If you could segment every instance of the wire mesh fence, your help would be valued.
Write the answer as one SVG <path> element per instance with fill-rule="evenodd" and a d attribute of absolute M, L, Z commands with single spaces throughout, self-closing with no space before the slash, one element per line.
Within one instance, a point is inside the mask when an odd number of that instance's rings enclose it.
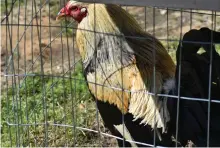
<path fill-rule="evenodd" d="M 116 138 L 122 141 L 125 146 L 124 140 L 144 146 L 154 146 L 159 144 L 156 141 L 157 130 L 153 130 L 154 136 L 151 143 L 146 143 L 116 136 L 105 127 L 96 104 L 97 102 L 97 92 L 106 97 L 104 93 L 112 90 L 112 96 L 114 96 L 115 91 L 122 92 L 121 96 L 115 96 L 115 101 L 121 100 L 122 104 L 127 103 L 124 96 L 141 92 L 148 95 L 179 100 L 183 99 L 187 100 L 208 102 L 207 111 L 209 115 L 212 103 L 220 104 L 219 98 L 211 98 L 211 78 L 209 78 L 208 89 L 208 98 L 203 98 L 195 96 L 191 97 L 181 96 L 180 89 L 181 72 L 179 72 L 178 79 L 178 93 L 174 95 L 163 93 L 158 93 L 156 86 L 158 82 L 155 63 L 158 59 L 155 58 L 155 51 L 152 51 L 153 64 L 152 69 L 148 72 L 152 73 L 152 89 L 146 90 L 129 89 L 124 87 L 127 82 L 125 74 L 129 76 L 129 69 L 120 70 L 119 75 L 122 82 L 116 82 L 116 85 L 100 83 L 101 79 L 107 79 L 106 72 L 108 71 L 109 65 L 102 64 L 102 71 L 100 73 L 93 69 L 89 71 L 95 71 L 94 81 L 89 81 L 84 66 L 82 56 L 76 44 L 76 37 L 77 23 L 73 20 L 67 18 L 60 22 L 56 21 L 57 14 L 65 5 L 68 2 L 64 0 L 15 0 L 7 1 L 1 1 L 1 93 L 1 145 L 4 146 L 102 146 L 117 146 Z M 209 11 L 167 8 L 160 8 L 144 6 L 120 6 L 125 10 L 131 14 L 135 18 L 142 29 L 157 38 L 167 50 L 173 61 L 177 64 L 176 57 L 176 50 L 185 33 L 192 29 L 199 29 L 202 27 L 207 27 L 213 30 L 220 31 L 220 13 L 215 11 Z M 102 36 L 106 36 L 109 41 L 116 36 L 118 40 L 125 37 L 121 34 L 117 35 L 96 30 L 100 22 L 95 19 L 97 14 L 94 14 L 94 28 L 85 31 L 93 32 L 96 45 L 96 37 Z M 145 41 L 145 37 L 131 35 L 127 35 L 126 39 Z M 124 56 L 122 52 L 118 52 L 118 54 L 112 55 L 121 59 L 120 63 L 115 64 L 120 66 L 123 65 Z M 177 105 L 177 125 L 176 130 L 178 131 L 178 125 L 179 103 Z M 215 48 L 218 53 L 220 52 L 220 45 L 215 43 Z M 214 44 L 213 40 L 210 42 L 196 42 L 200 44 Z M 208 116 L 207 133 L 209 132 L 210 115 Z M 209 77 L 212 75 L 212 64 L 210 64 Z M 122 113 L 121 118 L 123 124 L 126 117 Z M 123 127 L 122 136 L 126 133 L 125 127 Z M 207 145 L 211 135 L 207 134 Z M 157 45 L 152 41 L 152 47 Z M 176 66 L 181 68 L 181 62 Z M 177 140 L 178 132 L 174 136 Z M 91 87 L 95 88 L 93 93 Z M 94 65 L 101 65 L 95 62 Z M 109 114 L 109 118 L 114 115 Z M 141 58 L 142 53 L 138 54 Z M 212 62 L 212 53 L 210 60 Z M 96 78 L 97 75 L 102 78 Z M 102 44 L 107 42 L 99 42 Z"/>

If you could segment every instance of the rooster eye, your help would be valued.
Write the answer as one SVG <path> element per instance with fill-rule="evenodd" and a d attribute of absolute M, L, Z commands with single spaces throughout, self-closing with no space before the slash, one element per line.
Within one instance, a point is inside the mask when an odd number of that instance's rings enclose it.
<path fill-rule="evenodd" d="M 78 7 L 75 6 L 70 9 L 74 11 L 78 10 Z"/>

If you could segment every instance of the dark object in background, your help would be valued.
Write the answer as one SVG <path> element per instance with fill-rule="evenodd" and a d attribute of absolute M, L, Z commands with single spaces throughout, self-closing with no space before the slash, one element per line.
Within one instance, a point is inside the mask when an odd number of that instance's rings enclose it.
<path fill-rule="evenodd" d="M 187 140 L 192 140 L 196 146 L 207 146 L 208 118 L 209 114 L 208 109 L 209 88 L 210 68 L 211 64 L 212 66 L 211 85 L 210 100 L 220 100 L 220 56 L 216 51 L 215 47 L 212 43 L 220 43 L 220 32 L 213 31 L 207 28 L 202 28 L 199 30 L 191 30 L 185 34 L 182 41 L 182 46 L 180 41 L 176 55 L 177 59 L 176 80 L 176 86 L 178 86 L 179 64 L 181 64 L 181 73 L 180 96 L 196 98 L 203 98 L 208 100 L 206 101 L 196 101 L 190 100 L 180 99 L 179 109 L 178 136 L 178 141 L 186 146 Z M 220 118 L 219 111 L 220 105 L 219 103 L 211 102 L 210 105 L 210 127 L 209 146 L 220 146 Z M 172 126 L 174 134 L 176 130 L 175 125 L 175 121 L 174 120 L 176 115 L 174 112 L 172 120 L 174 126 Z M 197 53 L 200 48 L 204 48 L 205 52 L 201 54 Z M 182 50 L 182 55 L 181 60 L 179 56 Z M 212 60 L 210 60 L 211 54 L 212 50 Z"/>

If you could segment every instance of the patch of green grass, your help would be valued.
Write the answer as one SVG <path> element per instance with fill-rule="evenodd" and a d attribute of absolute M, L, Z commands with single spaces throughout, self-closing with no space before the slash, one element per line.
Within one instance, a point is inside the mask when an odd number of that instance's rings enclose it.
<path fill-rule="evenodd" d="M 23 146 L 44 146 L 47 142 L 49 146 L 68 146 L 73 146 L 75 141 L 77 146 L 82 146 L 86 143 L 99 143 L 93 141 L 97 139 L 97 135 L 90 132 L 86 132 L 73 128 L 74 125 L 80 127 L 94 128 L 96 112 L 94 101 L 92 100 L 82 73 L 81 65 L 79 63 L 71 77 L 77 79 L 77 80 L 59 77 L 60 78 L 54 78 L 47 76 L 42 77 L 40 76 L 28 76 L 22 87 L 14 86 L 2 91 L 1 104 L 1 146 L 5 147 L 8 146 L 18 146 L 18 143 Z M 66 127 L 61 125 L 69 125 Z M 45 121 L 47 121 L 47 126 L 46 126 Z"/>
<path fill-rule="evenodd" d="M 178 47 L 179 43 L 178 41 L 173 41 L 169 42 L 168 40 L 168 42 L 164 41 L 161 41 L 161 42 L 165 48 L 167 51 L 168 49 L 168 52 L 175 64 L 176 62 L 176 51 Z"/>
<path fill-rule="evenodd" d="M 11 9 L 12 5 L 14 1 L 13 0 L 9 1 L 5 0 L 6 1 L 1 1 L 1 14 L 6 14 L 6 10 L 8 11 L 8 13 Z M 20 1 L 16 1 L 14 4 L 14 7 L 18 6 L 20 2 L 20 5 L 23 5 L 24 4 L 24 0 L 18 0 Z M 7 9 L 6 9 L 6 5 L 7 5 Z"/>
<path fill-rule="evenodd" d="M 220 55 L 220 44 L 216 44 L 218 45 L 215 45 L 216 50 Z"/>
<path fill-rule="evenodd" d="M 67 20 L 63 19 L 61 23 L 64 29 L 66 26 L 65 32 L 64 30 L 64 35 L 70 37 L 75 36 L 76 29 L 74 28 L 77 28 L 77 23 L 75 21 L 71 24 L 70 25 L 71 21 L 69 20 Z"/>

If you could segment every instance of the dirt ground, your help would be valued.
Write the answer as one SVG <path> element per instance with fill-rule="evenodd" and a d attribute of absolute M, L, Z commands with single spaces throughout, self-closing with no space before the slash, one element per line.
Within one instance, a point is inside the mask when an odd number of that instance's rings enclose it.
<path fill-rule="evenodd" d="M 32 17 L 33 15 L 32 11 L 28 6 L 25 14 L 25 9 L 20 8 L 20 15 L 17 14 L 18 9 L 16 6 L 11 14 L 8 20 L 4 21 L 1 27 L 1 73 L 4 74 L 14 74 L 12 73 L 18 74 L 38 72 L 42 72 L 55 75 L 63 73 L 69 69 L 69 65 L 73 65 L 75 61 L 79 59 L 79 53 L 76 49 L 74 38 L 65 36 L 66 29 L 60 27 L 61 24 L 55 20 L 55 15 L 51 14 L 49 17 L 48 7 L 46 6 L 42 8 L 41 15 L 38 14 L 37 18 Z M 3 87 L 5 82 L 3 77 L 2 81 Z M 27 4 L 31 6 L 31 2 Z M 14 24 L 12 25 L 5 25 L 7 24 Z"/>
<path fill-rule="evenodd" d="M 12 63 L 8 63 L 8 58 L 13 51 L 14 70 L 18 73 L 23 73 L 29 69 L 32 69 L 32 65 L 35 71 L 42 61 L 44 64 L 43 68 L 45 73 L 49 72 L 60 73 L 62 64 L 64 67 L 75 60 L 79 59 L 79 54 L 74 41 L 74 36 L 68 38 L 60 33 L 62 29 L 64 34 L 65 28 L 59 27 L 60 23 L 55 20 L 55 14 L 51 12 L 49 17 L 49 9 L 47 4 L 41 9 L 41 16 L 38 12 L 38 18 L 33 18 L 31 3 L 28 3 L 27 9 L 23 8 L 20 9 L 20 15 L 18 15 L 18 8 L 14 9 L 9 18 L 9 23 L 14 25 L 6 25 L 6 19 L 1 27 L 1 35 L 2 39 L 1 46 L 1 72 L 3 72 L 6 67 L 12 67 Z M 212 21 L 211 12 L 203 11 L 194 11 L 191 16 L 189 9 L 182 13 L 182 18 L 180 11 L 175 10 L 155 9 L 155 18 L 154 15 L 154 9 L 149 7 L 146 8 L 142 7 L 124 7 L 127 11 L 133 15 L 141 26 L 148 32 L 155 35 L 158 39 L 164 40 L 171 39 L 179 39 L 182 31 L 182 35 L 191 28 L 198 29 L 201 27 L 207 27 L 212 28 Z M 216 16 L 216 30 L 220 30 L 220 16 Z M 25 23 L 27 26 L 25 29 Z"/>

